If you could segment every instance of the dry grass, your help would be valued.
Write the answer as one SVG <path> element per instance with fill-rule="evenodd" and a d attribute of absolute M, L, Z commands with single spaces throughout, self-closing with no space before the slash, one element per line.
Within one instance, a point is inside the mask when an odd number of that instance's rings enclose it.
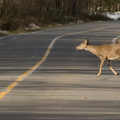
<path fill-rule="evenodd" d="M 76 25 L 81 25 L 79 23 L 75 23 L 71 24 L 70 23 L 66 24 L 52 23 L 54 24 L 46 24 L 41 27 L 37 29 L 27 29 L 29 30 L 24 29 L 20 29 L 12 31 L 7 31 L 7 33 L 0 33 L 0 37 L 1 37 L 14 34 L 26 33 L 38 31 L 49 29 L 53 29 L 54 28 L 67 26 Z M 86 23 L 85 21 L 84 23 Z"/>

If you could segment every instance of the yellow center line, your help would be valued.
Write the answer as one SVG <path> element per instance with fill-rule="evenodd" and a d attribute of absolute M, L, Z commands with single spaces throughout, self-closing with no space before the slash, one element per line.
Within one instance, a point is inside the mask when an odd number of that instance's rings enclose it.
<path fill-rule="evenodd" d="M 0 95 L 0 100 L 8 93 L 21 81 L 27 77 L 27 76 L 31 74 L 45 61 L 47 57 L 50 52 L 51 49 L 53 45 L 56 41 L 58 39 L 65 36 L 69 35 L 78 34 L 86 32 L 100 30 L 100 29 L 109 28 L 107 27 L 100 27 L 102 28 L 92 29 L 85 31 L 80 32 L 70 33 L 63 35 L 59 36 L 52 40 L 52 41 L 49 45 L 45 54 L 42 59 L 29 70 L 24 73 L 19 77 L 11 84 L 4 90 L 6 91 L 1 92 Z M 120 25 L 114 25 L 116 26 L 120 26 Z M 111 27 L 115 27 L 113 26 L 108 26 Z"/>

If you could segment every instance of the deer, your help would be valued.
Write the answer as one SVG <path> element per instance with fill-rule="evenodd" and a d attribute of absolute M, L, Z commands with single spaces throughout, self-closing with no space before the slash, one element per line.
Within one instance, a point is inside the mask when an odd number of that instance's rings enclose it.
<path fill-rule="evenodd" d="M 80 50 L 85 49 L 85 50 L 90 52 L 94 54 L 100 58 L 101 60 L 99 71 L 97 75 L 98 78 L 101 74 L 102 67 L 104 63 L 105 60 L 107 60 L 107 63 L 110 69 L 114 74 L 119 76 L 119 74 L 115 71 L 114 70 L 111 66 L 111 61 L 114 60 L 118 59 L 120 56 L 120 44 L 104 44 L 96 46 L 92 45 L 89 43 L 89 39 L 87 38 L 85 38 L 84 42 L 80 44 L 80 45 L 76 47 L 76 50 Z"/>

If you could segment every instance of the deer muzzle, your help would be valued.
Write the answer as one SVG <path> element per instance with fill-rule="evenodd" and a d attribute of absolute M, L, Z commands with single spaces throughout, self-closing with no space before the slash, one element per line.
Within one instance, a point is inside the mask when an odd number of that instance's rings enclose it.
<path fill-rule="evenodd" d="M 79 47 L 77 45 L 76 50 L 79 50 Z"/>

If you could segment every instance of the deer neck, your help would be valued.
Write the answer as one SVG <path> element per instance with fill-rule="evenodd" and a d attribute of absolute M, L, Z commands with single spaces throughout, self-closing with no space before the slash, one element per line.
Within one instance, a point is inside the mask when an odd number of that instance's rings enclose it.
<path fill-rule="evenodd" d="M 85 47 L 85 51 L 86 50 L 96 55 L 97 55 L 97 53 L 96 46 L 92 45 L 88 45 Z"/>

